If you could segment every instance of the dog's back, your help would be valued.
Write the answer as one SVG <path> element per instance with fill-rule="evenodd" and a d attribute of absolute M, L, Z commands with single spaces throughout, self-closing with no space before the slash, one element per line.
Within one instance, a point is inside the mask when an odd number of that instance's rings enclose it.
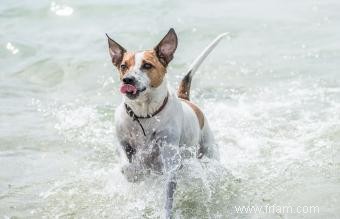
<path fill-rule="evenodd" d="M 214 138 L 210 128 L 208 122 L 203 113 L 198 106 L 191 102 L 187 100 L 179 98 L 183 111 L 184 116 L 182 126 L 182 134 L 180 144 L 185 147 L 187 146 L 191 147 L 195 145 L 196 147 L 196 157 L 201 159 L 204 155 L 209 158 L 219 159 L 218 149 L 214 142 Z"/>
<path fill-rule="evenodd" d="M 177 91 L 177 95 L 181 102 L 184 114 L 185 113 L 189 115 L 184 116 L 184 122 L 182 143 L 186 145 L 195 142 L 196 138 L 196 133 L 191 133 L 195 130 L 199 130 L 198 139 L 197 157 L 200 158 L 204 155 L 211 158 L 219 159 L 219 155 L 217 151 L 217 148 L 214 142 L 214 138 L 209 126 L 208 122 L 200 108 L 190 100 L 190 93 L 191 83 L 192 79 L 198 68 L 209 54 L 226 34 L 221 34 L 200 54 L 192 64 L 186 74 L 181 81 Z M 198 122 L 192 122 L 192 120 L 196 120 Z"/>

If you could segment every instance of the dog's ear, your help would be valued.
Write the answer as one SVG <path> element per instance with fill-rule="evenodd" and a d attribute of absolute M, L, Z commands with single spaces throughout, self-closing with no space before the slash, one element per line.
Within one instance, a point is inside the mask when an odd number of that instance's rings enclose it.
<path fill-rule="evenodd" d="M 165 36 L 154 49 L 158 58 L 163 65 L 166 66 L 167 66 L 169 62 L 173 59 L 173 55 L 176 50 L 178 42 L 177 36 L 174 29 L 172 27 L 167 34 Z"/>
<path fill-rule="evenodd" d="M 112 62 L 118 69 L 122 61 L 124 54 L 126 51 L 123 47 L 109 37 L 107 33 L 106 35 L 108 39 L 109 48 L 109 52 L 112 59 Z"/>

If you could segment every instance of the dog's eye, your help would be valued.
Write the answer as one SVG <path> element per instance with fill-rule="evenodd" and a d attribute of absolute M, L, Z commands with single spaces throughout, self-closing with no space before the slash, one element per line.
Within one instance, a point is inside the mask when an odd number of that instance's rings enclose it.
<path fill-rule="evenodd" d="M 142 67 L 142 68 L 147 70 L 152 68 L 153 66 L 149 63 L 144 63 Z"/>
<path fill-rule="evenodd" d="M 127 69 L 127 65 L 123 64 L 120 66 L 121 71 L 122 70 L 123 71 Z"/>

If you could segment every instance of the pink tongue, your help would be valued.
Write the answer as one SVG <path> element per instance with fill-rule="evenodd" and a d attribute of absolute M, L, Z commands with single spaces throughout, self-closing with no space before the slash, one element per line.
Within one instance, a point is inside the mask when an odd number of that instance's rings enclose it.
<path fill-rule="evenodd" d="M 135 86 L 128 84 L 123 84 L 122 86 L 121 84 L 120 91 L 120 92 L 124 94 L 128 92 L 133 92 L 131 93 L 136 94 L 137 90 Z"/>

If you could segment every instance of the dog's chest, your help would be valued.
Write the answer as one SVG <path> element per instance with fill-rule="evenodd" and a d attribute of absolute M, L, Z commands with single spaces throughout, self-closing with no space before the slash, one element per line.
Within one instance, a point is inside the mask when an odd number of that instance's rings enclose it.
<path fill-rule="evenodd" d="M 132 120 L 132 118 L 125 118 L 121 122 L 117 128 L 117 136 L 122 144 L 124 150 L 129 161 L 132 162 L 137 162 L 147 168 L 157 171 L 161 170 L 160 152 L 159 144 L 157 144 L 157 134 L 159 123 L 156 118 L 152 118 L 145 120 L 140 120 L 141 125 L 136 121 Z M 145 132 L 144 136 L 143 128 Z"/>
<path fill-rule="evenodd" d="M 123 139 L 125 141 L 129 142 L 129 144 L 133 145 L 137 148 L 143 149 L 147 149 L 149 147 L 148 145 L 152 143 L 156 138 L 157 134 L 159 131 L 159 122 L 157 122 L 157 118 L 142 119 L 134 120 L 132 118 L 128 117 L 129 118 L 125 118 L 118 128 L 118 137 Z"/>

